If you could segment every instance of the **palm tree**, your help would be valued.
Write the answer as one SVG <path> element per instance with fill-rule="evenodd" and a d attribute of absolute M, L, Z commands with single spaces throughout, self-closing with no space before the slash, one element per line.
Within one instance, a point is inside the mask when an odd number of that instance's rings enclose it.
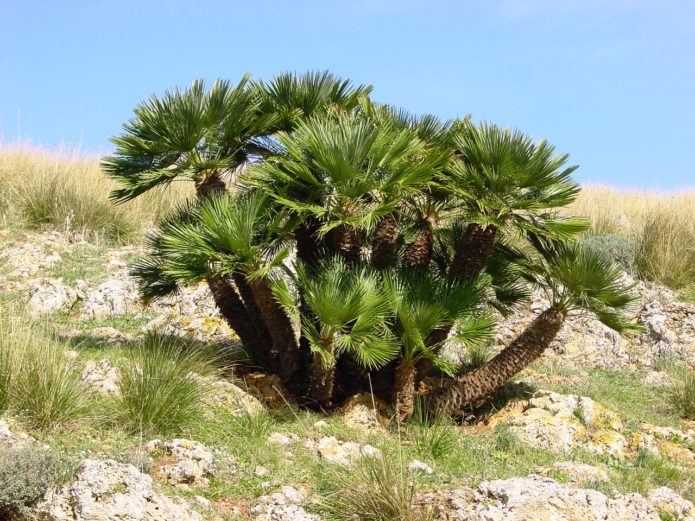
<path fill-rule="evenodd" d="M 535 241 L 541 252 L 540 260 L 526 264 L 528 278 L 546 291 L 550 304 L 521 334 L 489 362 L 448 382 L 438 393 L 435 399 L 436 408 L 460 411 L 466 407 L 492 395 L 511 378 L 541 356 L 561 329 L 569 313 L 578 310 L 591 312 L 602 322 L 618 332 L 640 328 L 627 319 L 625 312 L 637 298 L 623 283 L 623 273 L 619 266 L 606 260 L 596 252 L 582 248 L 575 243 L 566 244 L 562 243 L 549 247 Z"/>

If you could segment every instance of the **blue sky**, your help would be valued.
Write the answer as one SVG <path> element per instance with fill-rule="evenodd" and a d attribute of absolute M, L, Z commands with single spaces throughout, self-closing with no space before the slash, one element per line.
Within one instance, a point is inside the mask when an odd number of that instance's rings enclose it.
<path fill-rule="evenodd" d="M 265 1 L 63 0 L 0 0 L 0 139 L 7 143 L 23 138 L 48 147 L 63 142 L 89 151 L 109 152 L 109 136 L 117 134 L 139 100 L 198 78 L 239 78 L 245 71 L 264 79 L 279 71 L 327 68 L 358 83 L 372 83 L 375 99 L 403 106 L 416 113 L 431 112 L 445 119 L 466 115 L 521 129 L 537 138 L 546 138 L 581 167 L 575 176 L 579 181 L 608 183 L 615 186 L 672 189 L 695 185 L 695 1 L 555 0 L 448 1 L 442 0 Z"/>

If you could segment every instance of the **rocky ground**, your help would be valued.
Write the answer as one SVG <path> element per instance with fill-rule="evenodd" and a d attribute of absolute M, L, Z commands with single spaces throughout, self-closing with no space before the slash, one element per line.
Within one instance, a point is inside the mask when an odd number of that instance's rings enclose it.
<path fill-rule="evenodd" d="M 354 396 L 337 415 L 323 417 L 293 408 L 271 376 L 256 374 L 198 379 L 207 390 L 205 422 L 180 438 L 142 439 L 108 425 L 83 424 L 51 431 L 30 430 L 17 418 L 0 418 L 0 448 L 28 444 L 40 451 L 47 445 L 72 456 L 78 464 L 70 480 L 47 494 L 27 518 L 48 521 L 253 519 L 258 521 L 335 519 L 324 503 L 331 493 L 335 468 L 345 472 L 366 461 L 395 461 L 408 482 L 414 485 L 413 510 L 424 513 L 412 519 L 463 520 L 695 520 L 695 426 L 679 419 L 667 406 L 662 389 L 678 381 L 678 369 L 695 363 L 695 304 L 680 301 L 672 290 L 638 283 L 641 301 L 635 310 L 636 320 L 645 326 L 644 333 L 622 338 L 588 316 L 574 315 L 543 358 L 521 376 L 514 397 L 473 425 L 422 428 L 390 424 L 387 411 L 368 396 Z M 20 234 L 0 231 L 0 301 L 46 324 L 62 338 L 68 352 L 80 365 L 85 386 L 97 397 L 118 395 L 122 361 L 129 357 L 129 347 L 147 331 L 154 330 L 209 344 L 234 346 L 235 335 L 219 317 L 204 284 L 164 301 L 143 305 L 127 268 L 139 252 L 137 247 L 110 248 L 58 233 Z M 516 335 L 543 308 L 543 297 L 537 294 L 528 310 L 501 322 L 492 349 L 499 348 Z"/>

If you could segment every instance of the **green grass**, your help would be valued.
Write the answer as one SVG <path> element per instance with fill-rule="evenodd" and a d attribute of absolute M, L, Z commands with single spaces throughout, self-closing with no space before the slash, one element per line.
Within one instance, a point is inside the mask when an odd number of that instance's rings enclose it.
<path fill-rule="evenodd" d="M 695 371 L 691 370 L 685 374 L 682 381 L 671 387 L 666 388 L 663 391 L 674 410 L 682 417 L 691 420 L 695 420 Z"/>
<path fill-rule="evenodd" d="M 184 340 L 149 333 L 136 349 L 134 358 L 123 368 L 120 386 L 121 395 L 118 406 L 122 419 L 133 432 L 169 434 L 180 433 L 184 427 L 200 420 L 205 389 L 192 376 L 192 372 L 201 375 L 214 373 L 214 361 L 210 353 L 198 348 L 187 346 Z"/>

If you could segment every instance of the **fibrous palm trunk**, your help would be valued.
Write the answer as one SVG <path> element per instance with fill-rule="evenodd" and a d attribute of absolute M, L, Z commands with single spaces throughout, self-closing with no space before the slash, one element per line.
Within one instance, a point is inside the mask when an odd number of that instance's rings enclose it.
<path fill-rule="evenodd" d="M 403 254 L 403 263 L 405 266 L 420 267 L 427 267 L 432 257 L 434 241 L 432 226 L 429 221 L 423 219 L 420 228 L 414 241 L 406 245 Z"/>
<path fill-rule="evenodd" d="M 402 422 L 407 420 L 413 414 L 415 399 L 415 382 L 416 370 L 415 363 L 402 357 L 395 369 L 395 375 L 393 389 L 393 403 L 395 403 L 398 420 Z"/>
<path fill-rule="evenodd" d="M 445 409 L 453 412 L 460 411 L 472 404 L 495 393 L 512 377 L 540 357 L 556 336 L 564 323 L 566 316 L 566 310 L 557 306 L 552 306 L 541 313 L 514 341 L 491 360 L 479 368 L 464 374 L 449 382 L 437 394 L 434 400 L 435 409 L 440 410 Z"/>
<path fill-rule="evenodd" d="M 471 223 L 467 227 L 462 238 L 457 245 L 453 260 L 449 269 L 449 277 L 454 278 L 459 277 L 470 280 L 477 276 L 483 269 L 487 263 L 494 246 L 497 230 L 496 226 L 490 224 L 484 228 L 476 223 Z"/>
<path fill-rule="evenodd" d="M 255 302 L 263 317 L 273 344 L 272 355 L 278 362 L 277 371 L 289 390 L 300 397 L 306 391 L 303 387 L 303 380 L 298 374 L 301 368 L 300 354 L 294 331 L 289 317 L 275 298 L 267 280 L 263 278 L 255 278 L 248 281 L 249 285 L 254 297 Z"/>
<path fill-rule="evenodd" d="M 335 375 L 335 363 L 332 361 L 326 362 L 320 353 L 314 353 L 312 363 L 310 395 L 311 399 L 314 403 L 324 407 L 330 406 L 333 394 Z M 328 355 L 332 360 L 334 348 L 332 337 L 328 337 L 321 340 L 321 347 Z"/>
<path fill-rule="evenodd" d="M 371 265 L 378 269 L 383 269 L 394 266 L 396 262 L 396 255 L 398 232 L 398 223 L 393 215 L 389 214 L 381 218 L 375 229 L 371 247 Z"/>
<path fill-rule="evenodd" d="M 360 259 L 360 252 L 361 248 L 358 231 L 352 226 L 343 224 L 332 229 L 328 234 L 329 243 L 333 252 L 340 256 L 350 265 L 354 265 L 358 263 Z"/>
<path fill-rule="evenodd" d="M 208 277 L 207 281 L 214 300 L 222 316 L 233 330 L 237 333 L 243 345 L 255 355 L 258 351 L 258 347 L 260 343 L 257 332 L 242 300 L 234 289 L 223 277 L 215 276 Z"/>
<path fill-rule="evenodd" d="M 261 312 L 257 305 L 251 288 L 246 277 L 243 273 L 235 272 L 232 277 L 237 290 L 242 299 L 251 322 L 252 327 L 256 330 L 258 341 L 258 346 L 253 352 L 257 357 L 259 363 L 269 369 L 277 368 L 277 361 L 271 359 L 272 343 L 272 339 Z"/>

